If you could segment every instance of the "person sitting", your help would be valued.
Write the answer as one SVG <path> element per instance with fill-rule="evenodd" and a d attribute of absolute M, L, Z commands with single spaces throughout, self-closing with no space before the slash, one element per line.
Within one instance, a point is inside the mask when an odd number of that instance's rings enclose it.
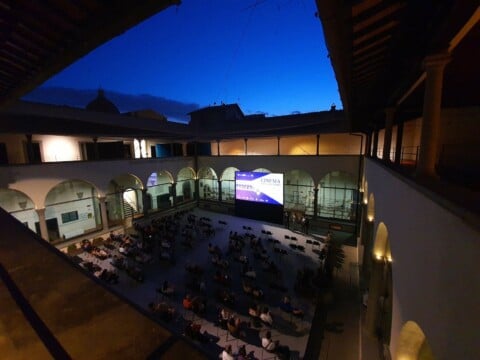
<path fill-rule="evenodd" d="M 203 274 L 203 270 L 202 267 L 197 264 L 192 264 L 188 262 L 185 267 L 186 270 L 191 273 L 194 274 L 200 275 Z"/>
<path fill-rule="evenodd" d="M 203 313 L 205 311 L 206 307 L 206 300 L 203 298 L 199 296 L 192 297 L 188 294 L 183 300 L 183 307 L 188 310 L 190 310 L 197 314 L 199 313 Z"/>
<path fill-rule="evenodd" d="M 260 315 L 260 320 L 265 324 L 271 327 L 273 323 L 273 319 L 269 310 L 268 307 L 264 307 Z"/>
<path fill-rule="evenodd" d="M 252 285 L 247 282 L 243 281 L 242 282 L 242 286 L 244 293 L 249 294 L 251 294 L 253 290 L 253 289 Z"/>
<path fill-rule="evenodd" d="M 205 330 L 202 334 L 201 330 L 201 326 L 200 324 L 196 324 L 192 321 L 188 321 L 186 326 L 185 329 L 185 335 L 193 340 L 196 340 L 203 343 L 208 342 L 209 340 L 207 332 Z"/>
<path fill-rule="evenodd" d="M 250 326 L 250 324 L 242 321 L 239 317 L 231 316 L 227 323 L 227 328 L 230 334 L 236 337 L 242 337 L 242 338 L 246 337 L 246 331 L 245 333 L 246 328 Z"/>
<path fill-rule="evenodd" d="M 221 328 L 227 329 L 227 324 L 230 318 L 230 314 L 225 308 L 221 308 L 221 309 L 218 315 L 218 320 Z"/>
<path fill-rule="evenodd" d="M 216 294 L 217 300 L 225 304 L 231 304 L 231 305 L 235 303 L 235 294 L 230 291 L 224 288 L 221 288 L 217 290 Z"/>
<path fill-rule="evenodd" d="M 303 310 L 293 307 L 288 296 L 285 296 L 280 306 L 281 310 L 282 310 L 288 313 L 292 313 L 295 316 L 303 318 L 304 314 Z"/>
<path fill-rule="evenodd" d="M 162 286 L 159 290 L 161 291 L 158 291 L 164 295 L 169 296 L 174 294 L 174 287 L 169 284 L 167 280 L 165 280 L 162 285 Z"/>
<path fill-rule="evenodd" d="M 184 298 L 182 302 L 183 308 L 187 310 L 192 310 L 192 306 L 193 306 L 192 300 L 190 294 L 187 294 Z"/>
<path fill-rule="evenodd" d="M 156 304 L 152 302 L 149 305 L 150 310 L 154 313 L 158 315 L 163 321 L 168 322 L 172 320 L 175 316 L 175 307 L 171 306 L 164 302 L 158 303 Z"/>
<path fill-rule="evenodd" d="M 248 309 L 248 313 L 252 320 L 252 323 L 255 328 L 261 327 L 260 313 L 261 314 L 259 307 L 256 303 L 252 303 L 249 307 Z"/>
<path fill-rule="evenodd" d="M 256 277 L 256 273 L 253 269 L 252 267 L 249 267 L 248 271 L 244 272 L 244 276 L 249 278 L 251 279 L 255 279 Z"/>
<path fill-rule="evenodd" d="M 227 274 L 223 274 L 221 271 L 217 270 L 214 276 L 214 281 L 215 281 L 224 285 L 229 285 L 230 281 L 230 279 L 228 275 Z"/>
<path fill-rule="evenodd" d="M 232 360 L 236 359 L 234 358 L 231 345 L 227 345 L 224 349 L 221 354 L 221 359 L 224 360 Z"/>
<path fill-rule="evenodd" d="M 270 331 L 267 331 L 261 340 L 262 346 L 265 350 L 272 353 L 276 353 L 281 359 L 288 359 L 290 355 L 290 350 L 288 346 L 286 346 L 280 345 L 278 340 L 274 341 L 272 340 L 271 333 Z"/>
<path fill-rule="evenodd" d="M 227 328 L 230 334 L 234 336 L 238 336 L 239 332 L 239 328 L 235 317 L 233 316 L 228 320 L 227 324 Z"/>

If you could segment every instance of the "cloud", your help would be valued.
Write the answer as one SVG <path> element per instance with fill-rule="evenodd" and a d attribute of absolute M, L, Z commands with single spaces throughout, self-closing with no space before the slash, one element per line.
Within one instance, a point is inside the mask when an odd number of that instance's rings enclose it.
<path fill-rule="evenodd" d="M 125 112 L 151 109 L 166 116 L 168 120 L 180 122 L 189 122 L 190 118 L 188 113 L 199 108 L 199 105 L 195 103 L 187 103 L 148 94 L 133 95 L 113 91 L 105 90 L 106 97 L 114 103 L 122 113 Z M 64 105 L 72 107 L 83 108 L 97 96 L 97 89 L 78 89 L 58 87 L 39 87 L 34 90 L 22 98 L 23 100 L 58 105 Z"/>

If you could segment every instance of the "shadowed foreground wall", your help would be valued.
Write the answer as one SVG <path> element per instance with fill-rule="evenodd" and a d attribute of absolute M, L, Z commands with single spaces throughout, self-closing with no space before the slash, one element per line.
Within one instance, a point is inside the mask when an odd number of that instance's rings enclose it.
<path fill-rule="evenodd" d="M 159 354 L 153 358 L 174 358 L 180 354 L 181 358 L 196 359 L 206 359 L 198 350 L 181 338 L 176 337 L 157 323 L 86 275 L 79 269 L 72 265 L 64 255 L 37 237 L 27 228 L 0 208 L 0 223 L 2 230 L 0 241 L 0 262 L 7 274 L 26 299 L 29 304 L 70 357 L 74 359 L 146 359 L 153 353 Z M 0 284 L 0 357 L 7 359 L 47 359 L 51 357 L 38 335 L 33 329 L 20 310 L 18 304 L 6 288 L 4 281 Z"/>

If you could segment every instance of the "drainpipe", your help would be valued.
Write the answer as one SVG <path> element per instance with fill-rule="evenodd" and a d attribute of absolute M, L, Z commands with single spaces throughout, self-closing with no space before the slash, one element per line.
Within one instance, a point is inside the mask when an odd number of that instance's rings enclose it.
<path fill-rule="evenodd" d="M 362 156 L 363 144 L 363 138 L 364 134 L 351 133 L 348 135 L 357 136 L 361 138 L 361 139 L 359 155 L 358 178 L 357 185 L 357 199 L 355 213 L 356 217 L 355 224 L 355 234 L 356 238 L 358 238 L 358 234 L 359 212 L 360 209 L 359 204 L 359 192 L 361 180 L 361 172 L 363 160 Z"/>

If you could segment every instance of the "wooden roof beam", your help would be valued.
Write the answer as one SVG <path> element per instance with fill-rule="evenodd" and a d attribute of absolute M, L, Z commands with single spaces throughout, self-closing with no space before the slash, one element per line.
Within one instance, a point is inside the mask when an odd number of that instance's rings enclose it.
<path fill-rule="evenodd" d="M 357 23 L 353 27 L 353 31 L 354 33 L 362 30 L 389 16 L 393 14 L 404 7 L 406 3 L 396 3 L 379 11 L 366 19 Z"/>
<path fill-rule="evenodd" d="M 362 43 L 375 36 L 379 35 L 388 31 L 392 29 L 400 24 L 400 22 L 395 20 L 393 20 L 379 27 L 378 27 L 367 33 L 353 40 L 353 46 L 356 46 Z"/>
<path fill-rule="evenodd" d="M 381 3 L 383 1 L 381 0 L 365 0 L 356 5 L 352 6 L 352 17 L 356 17 L 362 13 L 375 6 Z"/>
<path fill-rule="evenodd" d="M 367 45 L 360 47 L 360 45 L 357 49 L 353 51 L 353 57 L 354 57 L 362 53 L 382 44 L 386 42 L 392 38 L 392 36 L 393 35 L 389 34 L 385 36 L 384 36 L 373 42 Z"/>
<path fill-rule="evenodd" d="M 354 66 L 356 64 L 362 63 L 369 59 L 387 51 L 388 48 L 386 46 L 382 46 L 382 47 L 376 49 L 363 55 L 364 56 L 354 57 L 353 62 Z"/>

